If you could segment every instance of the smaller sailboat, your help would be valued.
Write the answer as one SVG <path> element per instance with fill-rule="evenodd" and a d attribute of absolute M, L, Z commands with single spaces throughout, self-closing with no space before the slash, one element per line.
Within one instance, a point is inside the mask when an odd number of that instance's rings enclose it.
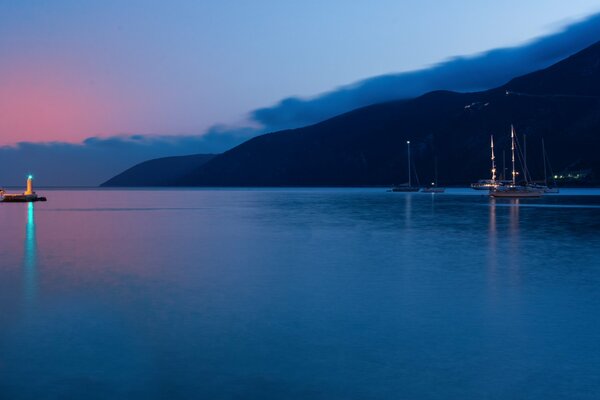
<path fill-rule="evenodd" d="M 498 186 L 498 183 L 492 180 L 480 180 L 475 183 L 471 183 L 471 188 L 475 190 L 486 190 L 486 191 L 494 188 Z"/>
<path fill-rule="evenodd" d="M 390 191 L 395 192 L 418 192 L 420 188 L 417 186 L 412 186 L 411 161 L 410 145 L 410 141 L 407 141 L 407 147 L 408 169 L 408 184 L 393 185 Z"/>
<path fill-rule="evenodd" d="M 490 189 L 490 196 L 497 198 L 536 198 L 540 197 L 544 194 L 543 190 L 531 186 L 527 184 L 525 185 L 517 185 L 516 179 L 517 173 L 516 168 L 515 157 L 516 141 L 514 128 L 511 124 L 511 150 L 512 172 L 512 182 L 507 185 L 500 185 L 494 188 Z M 523 164 L 523 170 L 527 173 L 527 167 Z M 495 165 L 493 168 L 493 175 L 495 178 Z"/>
<path fill-rule="evenodd" d="M 552 187 L 548 186 L 548 179 L 547 166 L 550 167 L 551 175 L 552 172 L 545 148 L 545 143 L 542 137 L 542 143 L 543 165 L 544 177 L 543 184 L 538 183 L 534 183 L 529 186 L 544 191 L 544 193 L 555 194 L 559 193 L 559 189 L 556 185 L 556 180 Z"/>
<path fill-rule="evenodd" d="M 483 179 L 471 184 L 471 188 L 475 190 L 486 190 L 488 191 L 496 188 L 506 182 L 498 180 L 496 174 L 496 169 L 494 148 L 494 144 L 493 135 L 491 135 L 491 179 Z"/>
<path fill-rule="evenodd" d="M 437 161 L 437 157 L 435 157 L 434 160 L 434 180 L 435 181 L 431 182 L 431 186 L 422 189 L 421 192 L 426 193 L 444 193 L 446 188 L 442 188 L 438 186 L 438 174 Z"/>

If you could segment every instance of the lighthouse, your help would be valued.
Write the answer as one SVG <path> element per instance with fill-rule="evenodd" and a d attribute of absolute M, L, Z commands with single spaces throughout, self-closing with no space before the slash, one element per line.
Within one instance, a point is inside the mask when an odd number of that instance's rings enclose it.
<path fill-rule="evenodd" d="M 0 203 L 19 202 L 31 202 L 46 201 L 47 199 L 42 196 L 38 196 L 33 190 L 33 185 L 32 183 L 33 179 L 33 175 L 28 175 L 27 180 L 26 191 L 21 194 L 7 194 L 0 190 Z"/>
<path fill-rule="evenodd" d="M 24 193 L 24 195 L 32 195 L 34 194 L 32 184 L 33 177 L 32 175 L 28 175 L 27 181 L 26 190 Z"/>

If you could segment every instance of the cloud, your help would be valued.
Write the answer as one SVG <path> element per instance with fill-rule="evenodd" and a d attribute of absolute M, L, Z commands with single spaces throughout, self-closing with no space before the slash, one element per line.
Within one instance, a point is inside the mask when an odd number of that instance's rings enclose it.
<path fill-rule="evenodd" d="M 529 42 L 517 47 L 496 49 L 470 57 L 456 57 L 426 69 L 402 73 L 377 76 L 307 99 L 293 97 L 285 99 L 271 107 L 257 109 L 251 113 L 251 119 L 265 128 L 266 132 L 312 124 L 354 109 L 377 103 L 413 97 L 435 90 L 450 90 L 463 92 L 483 90 L 502 85 L 514 77 L 544 68 L 600 40 L 600 14 L 595 14 L 582 21 L 570 25 L 558 32 Z"/>
<path fill-rule="evenodd" d="M 91 137 L 78 144 L 60 142 L 38 143 L 24 142 L 11 146 L 0 147 L 0 157 L 5 167 L 0 170 L 0 186 L 22 186 L 26 175 L 32 172 L 36 177 L 36 184 L 44 186 L 95 186 L 135 164 L 149 159 L 167 156 L 203 153 L 219 153 L 240 143 L 246 139 L 247 129 L 234 130 L 216 127 L 204 135 L 186 136 L 156 136 L 140 135 L 118 136 L 105 138 Z"/>

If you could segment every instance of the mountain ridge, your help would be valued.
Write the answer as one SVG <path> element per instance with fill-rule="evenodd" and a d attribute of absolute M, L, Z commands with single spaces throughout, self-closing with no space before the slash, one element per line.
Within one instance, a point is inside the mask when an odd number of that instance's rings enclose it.
<path fill-rule="evenodd" d="M 185 175 L 188 171 L 205 163 L 216 155 L 211 154 L 195 154 L 195 155 L 163 157 L 155 159 L 148 160 L 135 165 L 104 182 L 99 186 L 106 187 L 118 187 L 139 186 L 137 187 L 167 186 L 172 181 L 180 178 L 180 175 Z"/>
<path fill-rule="evenodd" d="M 429 180 L 433 175 L 433 159 L 438 158 L 440 183 L 445 184 L 463 184 L 489 176 L 489 135 L 495 134 L 498 163 L 502 162 L 502 152 L 509 149 L 509 127 L 513 123 L 520 137 L 526 135 L 530 151 L 528 156 L 529 168 L 536 177 L 541 178 L 541 138 L 545 140 L 547 150 L 557 171 L 571 169 L 592 170 L 588 178 L 593 181 L 600 170 L 600 166 L 596 156 L 600 141 L 597 133 L 600 129 L 600 41 L 593 45 L 547 68 L 515 78 L 497 88 L 479 92 L 466 93 L 434 91 L 415 98 L 376 104 L 354 110 L 306 127 L 273 132 L 253 138 L 195 167 L 165 185 L 172 186 L 376 186 L 404 182 L 406 178 L 406 139 L 411 141 L 416 171 Z"/>

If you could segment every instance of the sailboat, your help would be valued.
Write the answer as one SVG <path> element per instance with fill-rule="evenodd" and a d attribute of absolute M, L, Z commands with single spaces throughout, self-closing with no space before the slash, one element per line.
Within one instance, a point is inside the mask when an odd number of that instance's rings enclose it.
<path fill-rule="evenodd" d="M 431 183 L 431 186 L 422 189 L 421 192 L 426 193 L 443 193 L 445 192 L 445 188 L 438 187 L 438 176 L 437 161 L 437 157 L 435 157 L 434 160 L 434 172 L 435 174 L 434 179 L 435 177 L 434 182 Z"/>
<path fill-rule="evenodd" d="M 494 149 L 494 142 L 493 135 L 491 135 L 491 179 L 483 179 L 471 184 L 471 188 L 477 190 L 491 190 L 496 188 L 502 184 L 508 182 L 498 181 L 496 174 L 496 169 Z"/>
<path fill-rule="evenodd" d="M 543 137 L 542 139 L 543 166 L 544 176 L 543 184 L 535 183 L 531 184 L 530 186 L 537 189 L 542 190 L 546 193 L 554 194 L 559 193 L 559 189 L 556 186 L 556 182 L 553 183 L 555 184 L 551 187 L 548 186 L 548 182 L 547 165 L 550 166 L 550 165 L 545 148 L 545 143 Z"/>
<path fill-rule="evenodd" d="M 501 185 L 494 188 L 490 189 L 490 196 L 497 198 L 535 198 L 543 196 L 544 191 L 526 184 L 527 185 L 517 185 L 516 180 L 517 173 L 516 168 L 515 158 L 516 140 L 514 127 L 511 124 L 511 150 L 512 172 L 512 182 L 507 185 Z M 523 162 L 523 169 L 525 173 L 525 178 L 527 182 L 527 167 Z M 493 177 L 495 177 L 495 166 L 493 169 Z"/>
<path fill-rule="evenodd" d="M 420 188 L 417 186 L 412 186 L 411 171 L 411 160 L 410 145 L 410 141 L 407 141 L 407 147 L 408 169 L 408 183 L 401 185 L 394 185 L 389 191 L 396 192 L 418 192 Z"/>

